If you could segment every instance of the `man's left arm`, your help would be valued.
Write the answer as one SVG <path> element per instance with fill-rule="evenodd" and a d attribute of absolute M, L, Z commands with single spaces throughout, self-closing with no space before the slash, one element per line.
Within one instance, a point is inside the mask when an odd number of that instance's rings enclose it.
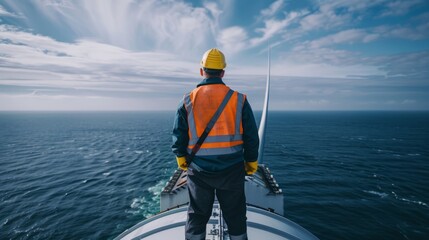
<path fill-rule="evenodd" d="M 259 141 L 258 130 L 252 109 L 246 97 L 243 107 L 242 114 L 243 136 L 243 142 L 244 156 L 246 171 L 249 174 L 253 174 L 257 169 L 257 162 L 259 145 Z"/>

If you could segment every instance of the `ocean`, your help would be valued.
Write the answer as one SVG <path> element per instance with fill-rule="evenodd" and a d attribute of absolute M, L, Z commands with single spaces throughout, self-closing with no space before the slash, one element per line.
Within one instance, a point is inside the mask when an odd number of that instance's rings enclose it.
<path fill-rule="evenodd" d="M 160 191 L 176 168 L 175 158 L 171 151 L 171 134 L 174 112 L 0 112 L 0 239 L 112 239 L 128 228 L 158 212 Z M 284 192 L 285 216 L 306 228 L 321 239 L 429 239 L 429 112 L 343 111 L 345 112 L 269 112 L 264 159 Z"/>

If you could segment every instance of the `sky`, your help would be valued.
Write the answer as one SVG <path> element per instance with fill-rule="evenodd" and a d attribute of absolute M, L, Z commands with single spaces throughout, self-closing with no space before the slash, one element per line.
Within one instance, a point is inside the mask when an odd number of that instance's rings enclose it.
<path fill-rule="evenodd" d="M 261 110 L 263 103 L 267 70 L 268 46 L 271 46 L 271 85 L 270 110 L 429 110 L 429 2 L 425 0 L 224 0 L 216 1 L 160 0 L 0 0 L 0 111 L 110 111 L 175 110 L 186 92 L 190 91 L 203 79 L 199 74 L 201 57 L 206 50 L 216 47 L 225 53 L 227 64 L 224 82 L 233 89 L 246 94 L 254 110 Z"/>

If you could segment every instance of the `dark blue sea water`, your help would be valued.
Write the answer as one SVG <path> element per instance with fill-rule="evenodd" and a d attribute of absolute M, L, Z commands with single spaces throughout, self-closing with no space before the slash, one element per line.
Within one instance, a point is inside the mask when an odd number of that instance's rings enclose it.
<path fill-rule="evenodd" d="M 0 116 L 0 239 L 111 239 L 138 222 L 156 213 L 159 209 L 159 193 L 176 167 L 175 159 L 170 151 L 170 137 L 174 113 L 144 112 L 89 113 L 77 112 L 44 113 L 40 112 L 22 113 L 12 113 L 2 112 Z M 309 230 L 322 239 L 429 239 L 429 112 L 274 112 L 269 114 L 265 159 L 284 191 L 286 216 Z"/>

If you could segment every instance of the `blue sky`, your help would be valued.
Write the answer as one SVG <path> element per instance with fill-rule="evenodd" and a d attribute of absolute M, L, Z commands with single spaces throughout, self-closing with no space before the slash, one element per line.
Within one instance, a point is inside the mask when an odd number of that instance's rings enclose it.
<path fill-rule="evenodd" d="M 228 64 L 224 81 L 234 89 L 247 94 L 253 109 L 261 109 L 263 99 L 268 45 L 272 44 L 272 92 L 270 105 L 272 110 L 429 110 L 429 2 L 425 0 L 305 0 L 295 1 L 241 0 L 237 1 L 109 0 L 0 0 L 0 110 L 174 110 L 185 92 L 192 90 L 201 79 L 199 71 L 201 56 L 208 48 L 217 47 L 225 53 Z"/>

